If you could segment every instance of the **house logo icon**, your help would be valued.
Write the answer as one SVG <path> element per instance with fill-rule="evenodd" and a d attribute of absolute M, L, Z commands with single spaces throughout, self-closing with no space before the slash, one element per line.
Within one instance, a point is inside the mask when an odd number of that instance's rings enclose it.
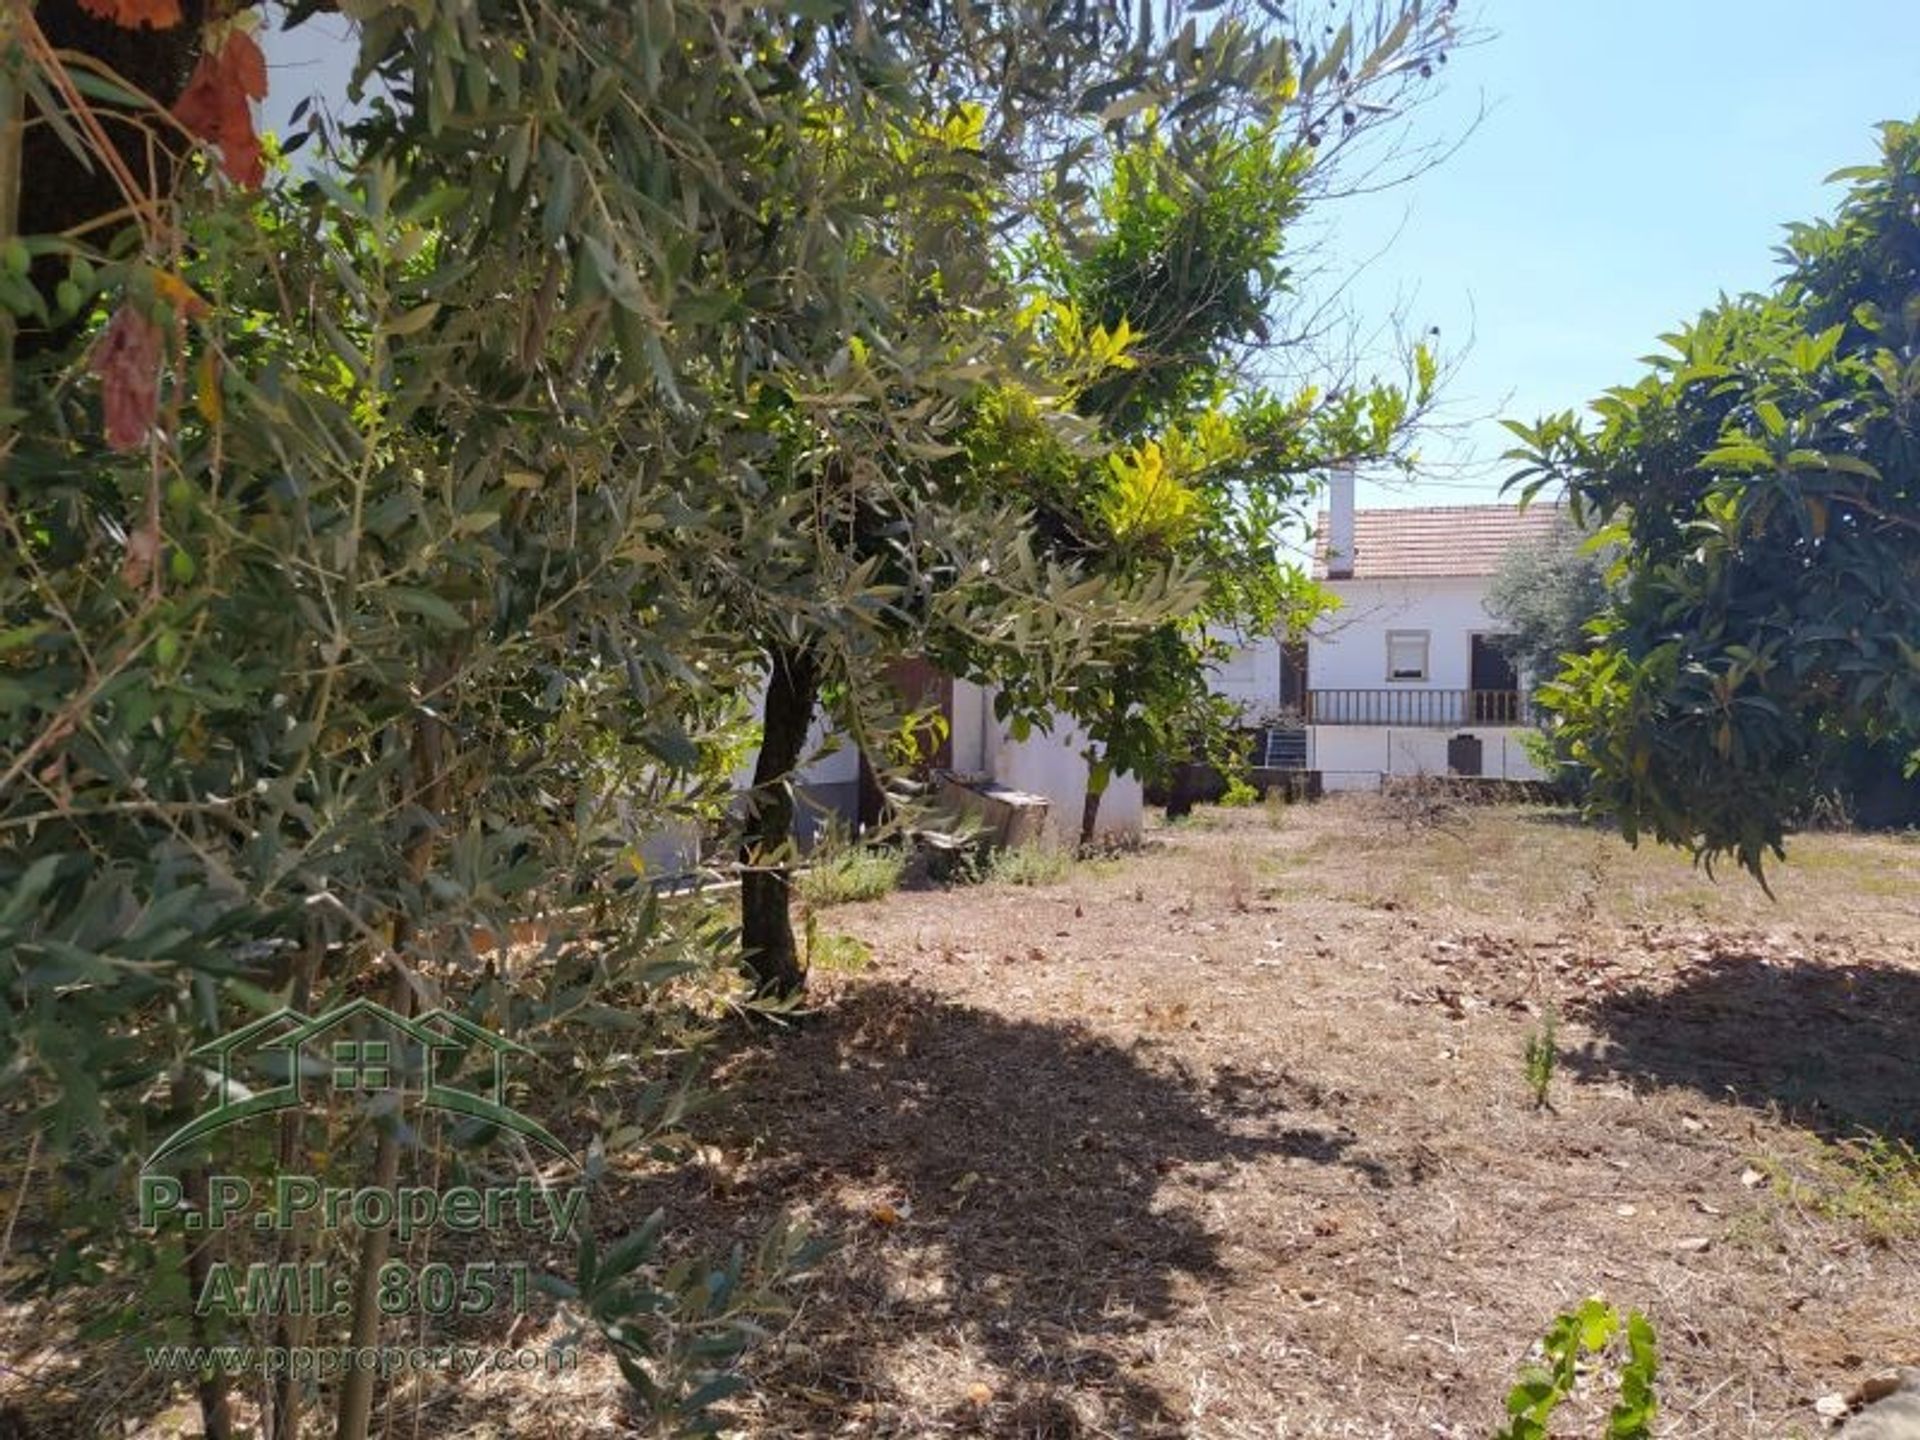
<path fill-rule="evenodd" d="M 410 1019 L 372 1000 L 358 999 L 311 1017 L 284 1007 L 191 1052 L 216 1070 L 216 1102 L 165 1139 L 146 1161 L 147 1168 L 210 1136 L 251 1119 L 333 1097 L 399 1104 L 407 1101 L 482 1122 L 538 1143 L 569 1161 L 572 1153 L 537 1121 L 506 1104 L 507 1057 L 530 1051 L 443 1007 Z M 265 1089 L 251 1088 L 235 1074 L 248 1057 L 257 1057 L 281 1082 Z M 482 1063 L 473 1076 L 461 1074 L 462 1063 L 476 1058 Z"/>

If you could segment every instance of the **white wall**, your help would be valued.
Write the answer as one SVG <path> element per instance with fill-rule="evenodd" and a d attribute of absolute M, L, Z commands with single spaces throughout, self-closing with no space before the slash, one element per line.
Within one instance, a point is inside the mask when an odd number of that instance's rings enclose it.
<path fill-rule="evenodd" d="M 1282 650 L 1279 640 L 1272 636 L 1255 637 L 1250 643 L 1233 632 L 1214 631 L 1211 637 L 1235 646 L 1234 652 L 1211 672 L 1209 690 L 1235 702 L 1252 722 L 1277 708 L 1280 699 Z"/>
<path fill-rule="evenodd" d="M 1036 733 L 1016 742 L 992 713 L 992 690 L 963 680 L 954 681 L 951 745 L 955 771 L 983 773 L 1011 788 L 1045 796 L 1049 802 L 1047 829 L 1057 844 L 1077 845 L 1088 767 L 1078 752 L 1084 742 L 1076 728 L 1062 716 L 1051 734 Z M 808 757 L 796 775 L 807 800 L 798 828 L 804 842 L 812 838 L 820 805 L 850 816 L 858 802 L 859 752 L 842 736 L 833 752 L 819 753 L 831 736 L 823 716 L 816 715 L 808 741 Z M 1143 786 L 1134 776 L 1115 776 L 1102 799 L 1095 838 L 1132 840 L 1140 836 L 1144 813 Z M 754 761 L 751 755 L 733 776 L 736 790 L 751 785 Z"/>
<path fill-rule="evenodd" d="M 1471 688 L 1471 636 L 1496 632 L 1499 627 L 1485 609 L 1486 577 L 1330 581 L 1326 587 L 1342 599 L 1341 607 L 1317 624 L 1309 640 L 1308 682 L 1312 690 L 1462 691 Z M 1326 789 L 1377 789 L 1382 776 L 1446 775 L 1448 739 L 1465 732 L 1482 740 L 1482 774 L 1491 778 L 1543 779 L 1521 744 L 1522 729 L 1463 725 L 1441 726 L 1315 725 L 1310 729 L 1308 765 L 1321 771 Z M 1387 636 L 1390 631 L 1428 631 L 1428 674 L 1424 681 L 1387 680 Z"/>
<path fill-rule="evenodd" d="M 984 687 L 963 679 L 955 679 L 952 690 L 952 726 L 950 742 L 953 769 L 961 774 L 985 772 L 988 768 L 990 730 L 995 723 L 991 712 L 989 692 Z"/>
<path fill-rule="evenodd" d="M 1308 682 L 1311 689 L 1467 689 L 1470 684 L 1471 634 L 1496 632 L 1499 627 L 1485 610 L 1486 577 L 1434 579 L 1329 581 L 1325 587 L 1342 599 L 1342 606 L 1316 624 L 1309 638 Z M 1387 633 L 1396 630 L 1428 630 L 1428 677 L 1425 682 L 1387 681 Z"/>
<path fill-rule="evenodd" d="M 816 709 L 794 778 L 797 792 L 796 835 L 803 847 L 810 845 L 830 822 L 851 830 L 859 810 L 860 755 L 857 748 L 848 738 L 832 731 L 823 712 Z M 732 775 L 732 786 L 739 793 L 751 788 L 758 759 L 757 748 L 748 752 Z M 755 686 L 750 713 L 757 719 L 764 711 L 765 680 Z"/>
<path fill-rule="evenodd" d="M 857 784 L 860 769 L 858 751 L 848 738 L 833 736 L 824 713 L 816 709 L 795 778 L 801 784 L 811 786 Z M 748 752 L 732 776 L 734 789 L 746 789 L 751 787 L 758 756 L 758 749 Z M 764 712 L 765 684 L 762 680 L 755 689 L 749 713 L 757 719 Z M 826 749 L 831 738 L 833 749 Z"/>
<path fill-rule="evenodd" d="M 1079 753 L 1084 743 L 1081 732 L 1065 716 L 1058 716 L 1052 733 L 1033 732 L 1025 741 L 1016 741 L 992 712 L 993 689 L 962 680 L 954 681 L 952 746 L 954 770 L 983 772 L 1009 788 L 1043 796 L 1048 800 L 1047 832 L 1055 844 L 1077 846 L 1089 768 Z M 1114 776 L 1102 798 L 1095 831 L 1096 839 L 1133 840 L 1140 837 L 1144 812 L 1144 789 L 1136 777 Z"/>
<path fill-rule="evenodd" d="M 1013 789 L 1044 796 L 1049 800 L 1047 826 L 1054 843 L 1067 848 L 1078 844 L 1089 768 L 1078 752 L 1083 741 L 1078 731 L 1063 720 L 1051 735 L 1035 732 L 1022 742 L 1002 733 L 995 735 L 990 769 L 997 780 Z M 1095 828 L 1095 840 L 1136 840 L 1141 835 L 1145 799 L 1140 781 L 1129 774 L 1113 776 L 1101 800 Z"/>
<path fill-rule="evenodd" d="M 1476 735 L 1482 742 L 1481 775 L 1490 778 L 1528 780 L 1545 779 L 1544 773 L 1533 764 L 1522 742 L 1523 729 L 1474 727 L 1462 729 L 1356 726 L 1310 726 L 1308 766 L 1321 772 L 1326 790 L 1378 790 L 1382 776 L 1447 776 L 1447 743 L 1461 733 Z"/>
<path fill-rule="evenodd" d="M 633 847 L 645 869 L 646 876 L 649 880 L 686 875 L 696 871 L 700 861 L 701 827 L 689 821 L 676 821 L 664 827 L 644 832 L 634 843 Z"/>

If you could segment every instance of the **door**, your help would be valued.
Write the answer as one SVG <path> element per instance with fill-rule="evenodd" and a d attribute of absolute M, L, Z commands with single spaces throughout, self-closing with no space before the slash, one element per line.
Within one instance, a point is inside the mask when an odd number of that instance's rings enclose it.
<path fill-rule="evenodd" d="M 1519 682 L 1515 667 L 1501 646 L 1502 636 L 1475 633 L 1471 637 L 1470 668 L 1471 712 L 1473 723 L 1487 725 L 1515 725 L 1520 723 Z"/>
<path fill-rule="evenodd" d="M 905 658 L 888 665 L 885 677 L 907 707 L 936 710 L 945 723 L 944 727 L 924 726 L 915 735 L 919 748 L 917 770 L 952 768 L 953 758 L 952 727 L 954 721 L 953 678 L 923 658 Z M 862 753 L 860 763 L 856 813 L 857 822 L 863 829 L 880 824 L 887 816 L 889 805 L 875 772 Z"/>
<path fill-rule="evenodd" d="M 1483 748 L 1481 739 L 1475 735 L 1463 733 L 1450 738 L 1447 747 L 1448 773 L 1459 776 L 1477 777 L 1483 774 Z"/>
<path fill-rule="evenodd" d="M 1279 702 L 1283 710 L 1304 713 L 1308 686 L 1308 647 L 1305 641 L 1284 643 L 1281 653 Z"/>

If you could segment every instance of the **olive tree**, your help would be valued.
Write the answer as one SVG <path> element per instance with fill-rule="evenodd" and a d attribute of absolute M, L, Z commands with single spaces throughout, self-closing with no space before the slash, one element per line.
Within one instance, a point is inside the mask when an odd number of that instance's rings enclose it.
<path fill-rule="evenodd" d="M 1603 538 L 1589 535 L 1565 516 L 1543 535 L 1512 548 L 1503 558 L 1488 587 L 1487 610 L 1501 628 L 1505 653 L 1536 691 L 1559 672 L 1562 656 L 1584 652 L 1594 645 L 1593 625 L 1605 612 L 1609 599 L 1607 573 L 1610 562 Z"/>
<path fill-rule="evenodd" d="M 1274 72 L 1273 52 L 1249 26 L 1220 25 L 1203 44 L 1161 45 L 1101 5 L 1058 16 L 1016 6 L 758 7 L 655 0 L 638 7 L 464 0 L 356 7 L 365 105 L 303 180 L 269 174 L 250 110 L 268 79 L 249 19 L 151 0 L 100 0 L 101 25 L 194 33 L 151 71 L 120 72 L 97 46 L 58 46 L 17 6 L 0 91 L 33 102 L 37 131 L 112 183 L 50 232 L 5 234 L 0 303 L 39 338 L 10 348 L 0 546 L 0 1070 L 56 1212 L 24 1237 L 44 1284 L 116 1281 L 130 1297 L 114 1323 L 217 1340 L 215 1321 L 153 1311 L 202 1281 L 209 1247 L 122 1223 L 139 1157 L 203 1095 L 197 1046 L 251 1015 L 377 993 L 399 1014 L 439 1000 L 556 1058 L 664 1056 L 648 997 L 716 952 L 708 927 L 671 924 L 631 881 L 637 827 L 720 811 L 733 698 L 759 674 L 778 675 L 748 873 L 780 873 L 783 729 L 831 675 L 857 728 L 871 716 L 875 658 L 920 642 L 1051 677 L 1082 663 L 1086 636 L 1150 624 L 1187 603 L 1178 568 L 1110 581 L 1034 544 L 1030 505 L 952 483 L 955 433 L 986 381 L 1022 374 L 1029 344 L 990 262 L 1001 199 L 1127 94 L 1228 94 Z M 782 883 L 752 885 L 749 957 L 767 990 L 797 984 Z M 481 952 L 520 919 L 585 909 L 593 937 L 521 966 Z M 368 1112 L 325 1163 L 381 1182 L 397 1174 L 407 1134 Z M 663 1416 L 709 1385 L 667 1386 L 644 1321 L 607 1319 L 605 1332 Z M 342 1340 L 365 1347 L 381 1330 L 373 1289 L 390 1237 L 366 1230 Z M 337 1434 L 364 1435 L 378 1395 L 363 1372 L 335 1395 Z M 636 1126 L 576 1095 L 580 1145 L 629 1143 Z M 227 1163 L 269 1169 L 305 1144 L 293 1117 Z M 291 1383 L 259 1396 L 271 1432 L 298 1434 L 309 1397 Z M 232 1433 L 227 1378 L 210 1371 L 199 1385 L 207 1433 Z M 19 124 L 0 126 L 0 180 L 19 174 Z M 695 1356 L 728 1353 L 704 1331 L 676 1329 Z M 131 145 L 187 163 L 132 166 Z M 205 1182 L 208 1155 L 184 1158 L 187 1186 Z"/>

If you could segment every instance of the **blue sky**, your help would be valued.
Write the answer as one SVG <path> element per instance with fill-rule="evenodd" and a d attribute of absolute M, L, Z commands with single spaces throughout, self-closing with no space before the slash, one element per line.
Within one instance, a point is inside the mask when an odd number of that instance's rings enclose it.
<path fill-rule="evenodd" d="M 1839 189 L 1821 183 L 1835 168 L 1871 159 L 1879 120 L 1920 116 L 1920 0 L 1466 0 L 1461 9 L 1488 38 L 1451 56 L 1438 94 L 1411 117 L 1412 142 L 1462 142 L 1440 166 L 1385 192 L 1338 199 L 1317 212 L 1302 239 L 1316 248 L 1323 290 L 1337 290 L 1364 328 L 1398 314 L 1418 331 L 1437 324 L 1443 356 L 1458 365 L 1445 392 L 1445 430 L 1422 446 L 1430 465 L 1413 486 L 1361 484 L 1361 505 L 1468 503 L 1497 499 L 1508 438 L 1494 417 L 1579 407 L 1608 386 L 1631 379 L 1659 337 L 1715 298 L 1768 283 L 1782 224 L 1829 212 Z M 345 23 L 329 16 L 270 46 L 278 87 L 267 103 L 269 125 L 285 119 L 274 98 L 343 81 Z"/>
<path fill-rule="evenodd" d="M 1460 366 L 1448 389 L 1448 418 L 1466 428 L 1428 444 L 1434 472 L 1414 487 L 1362 484 L 1359 504 L 1454 504 L 1496 499 L 1507 435 L 1489 414 L 1534 415 L 1575 406 L 1637 374 L 1636 359 L 1716 296 L 1768 284 L 1783 223 L 1828 214 L 1840 193 L 1822 179 L 1840 166 L 1871 160 L 1879 120 L 1920 118 L 1920 5 L 1913 0 L 1483 0 L 1464 3 L 1489 39 L 1450 57 L 1443 92 L 1415 115 L 1415 139 L 1466 136 L 1460 149 L 1437 168 L 1389 192 L 1343 199 L 1327 208 L 1318 242 L 1358 316 L 1380 318 L 1398 308 L 1417 325 L 1438 324 L 1443 352 Z"/>

